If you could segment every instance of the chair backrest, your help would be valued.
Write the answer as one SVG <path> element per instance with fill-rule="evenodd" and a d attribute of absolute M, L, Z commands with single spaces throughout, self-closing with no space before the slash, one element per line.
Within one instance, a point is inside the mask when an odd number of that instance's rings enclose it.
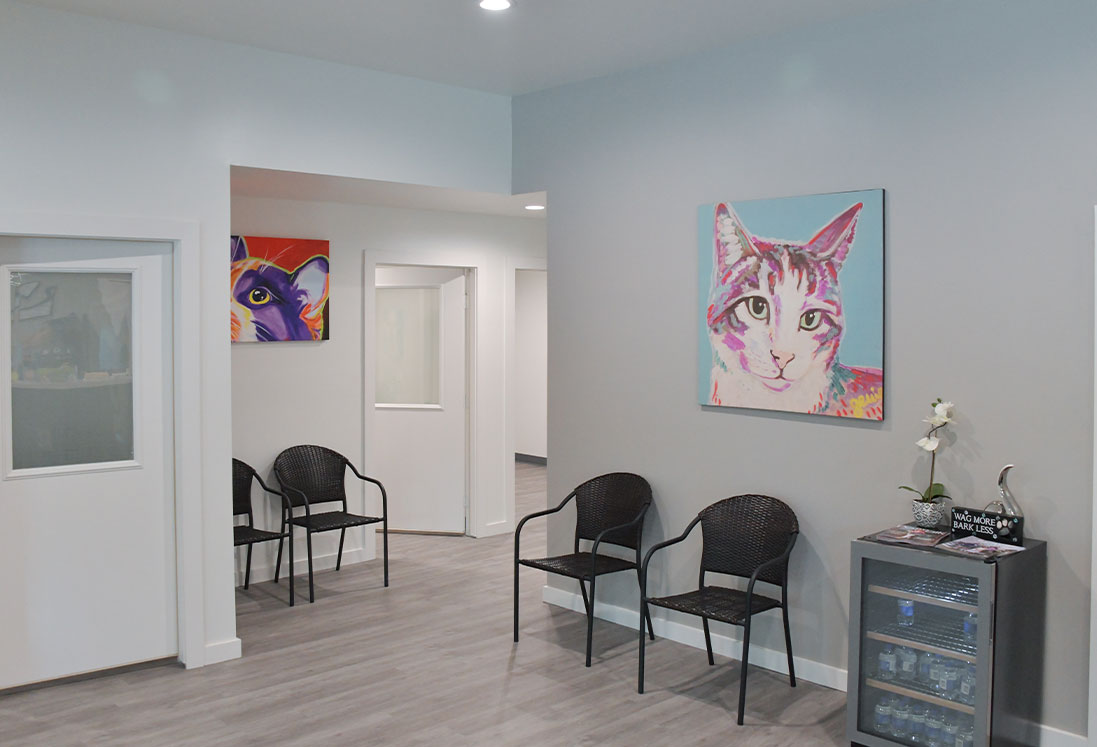
<path fill-rule="evenodd" d="M 233 515 L 237 516 L 251 513 L 251 492 L 254 470 L 250 465 L 238 459 L 232 458 L 232 467 Z"/>
<path fill-rule="evenodd" d="M 749 578 L 760 564 L 782 555 L 788 545 L 791 535 L 799 531 L 797 517 L 790 507 L 779 499 L 762 495 L 747 494 L 724 499 L 709 506 L 700 512 L 703 538 L 701 573 L 709 571 Z M 779 585 L 783 583 L 787 570 L 787 561 L 763 570 L 758 579 Z"/>
<path fill-rule="evenodd" d="M 576 545 L 580 539 L 594 540 L 605 529 L 630 522 L 652 502 L 652 495 L 649 483 L 641 476 L 630 473 L 617 472 L 592 478 L 575 489 L 577 513 L 576 532 Z M 641 543 L 642 521 L 634 527 L 610 533 L 602 541 L 637 550 Z"/>
<path fill-rule="evenodd" d="M 314 445 L 298 445 L 286 449 L 279 454 L 274 463 L 274 471 L 282 487 L 295 489 L 285 491 L 286 499 L 294 506 L 304 505 L 304 500 L 298 491 L 302 491 L 307 496 L 309 504 L 315 504 L 346 500 L 345 485 L 345 474 L 347 459 L 339 453 L 325 447 Z"/>

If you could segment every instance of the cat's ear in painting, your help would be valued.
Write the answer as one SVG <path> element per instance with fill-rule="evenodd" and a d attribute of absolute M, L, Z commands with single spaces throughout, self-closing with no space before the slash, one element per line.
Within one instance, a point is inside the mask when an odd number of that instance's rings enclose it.
<path fill-rule="evenodd" d="M 237 262 L 246 259 L 248 255 L 248 250 L 246 240 L 243 236 L 231 236 L 231 262 Z"/>
<path fill-rule="evenodd" d="M 857 220 L 864 203 L 857 203 L 844 211 L 837 216 L 814 236 L 805 248 L 818 259 L 831 262 L 840 267 L 848 254 L 854 240 Z"/>
<path fill-rule="evenodd" d="M 305 307 L 301 317 L 307 319 L 321 314 L 328 295 L 329 266 L 327 258 L 322 256 L 315 256 L 297 268 L 291 279 L 294 286 L 305 299 Z"/>
<path fill-rule="evenodd" d="M 730 267 L 742 257 L 758 253 L 757 249 L 734 210 L 724 203 L 720 203 L 715 209 L 714 231 L 715 266 L 725 270 Z"/>

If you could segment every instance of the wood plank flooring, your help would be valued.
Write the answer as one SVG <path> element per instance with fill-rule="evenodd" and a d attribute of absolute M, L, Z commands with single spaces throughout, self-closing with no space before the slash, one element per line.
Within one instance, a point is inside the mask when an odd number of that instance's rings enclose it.
<path fill-rule="evenodd" d="M 390 535 L 391 587 L 383 589 L 380 560 L 317 574 L 317 603 L 286 607 L 286 584 L 261 583 L 237 592 L 238 633 L 243 642 L 244 658 L 188 672 L 173 664 L 0 696 L 0 744 L 7 745 L 578 745 L 671 745 L 730 744 L 758 746 L 843 744 L 845 694 L 803 682 L 793 690 L 781 675 L 751 668 L 745 726 L 735 726 L 739 663 L 721 658 L 710 668 L 702 651 L 661 639 L 648 645 L 646 695 L 636 694 L 637 632 L 596 620 L 593 667 L 584 668 L 585 617 L 540 603 L 544 574 L 523 568 L 521 643 L 511 643 L 512 537 L 480 538 Z M 517 464 L 518 515 L 545 507 L 544 466 Z M 523 555 L 544 546 L 544 522 L 534 521 L 523 532 Z"/>

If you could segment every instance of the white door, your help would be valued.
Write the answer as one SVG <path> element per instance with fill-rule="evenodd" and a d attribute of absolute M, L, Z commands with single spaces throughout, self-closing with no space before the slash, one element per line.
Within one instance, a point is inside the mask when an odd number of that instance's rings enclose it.
<path fill-rule="evenodd" d="M 170 656 L 178 653 L 172 449 L 172 247 L 169 243 L 0 237 L 0 470 L 0 595 L 0 689 Z"/>
<path fill-rule="evenodd" d="M 379 443 L 366 446 L 375 449 L 378 474 L 388 489 L 389 528 L 409 531 L 465 533 L 466 513 L 465 272 L 462 268 L 377 267 L 375 434 Z"/>

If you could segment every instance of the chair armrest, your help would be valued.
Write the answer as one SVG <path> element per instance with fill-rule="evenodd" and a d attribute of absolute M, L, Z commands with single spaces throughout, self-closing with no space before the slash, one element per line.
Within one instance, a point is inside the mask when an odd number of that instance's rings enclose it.
<path fill-rule="evenodd" d="M 382 502 L 382 510 L 383 518 L 387 519 L 387 493 L 382 483 L 378 480 L 360 473 L 351 462 L 347 461 L 346 463 L 356 477 L 363 481 L 371 483 L 377 486 L 381 492 Z"/>
<path fill-rule="evenodd" d="M 262 490 L 270 494 L 279 496 L 287 509 L 289 506 L 289 502 L 287 496 L 282 491 L 276 490 L 268 486 L 262 479 L 257 472 L 253 472 L 254 477 L 260 486 Z"/>
<path fill-rule="evenodd" d="M 296 493 L 302 497 L 305 510 L 307 516 L 311 515 L 311 510 L 308 498 L 305 492 L 286 483 L 276 468 L 275 474 L 283 491 Z M 283 497 L 286 505 L 285 506 L 290 512 L 292 518 L 292 504 L 288 501 L 288 497 L 283 492 Z"/>
<path fill-rule="evenodd" d="M 650 503 L 644 505 L 635 518 L 628 522 L 615 526 L 607 528 L 600 532 L 594 539 L 591 550 L 592 574 L 593 578 L 597 560 L 596 559 L 598 548 L 603 539 L 607 534 L 629 528 L 643 521 L 650 504 Z M 639 552 L 636 556 L 639 557 Z"/>
<path fill-rule="evenodd" d="M 535 512 L 527 515 L 520 520 L 516 527 L 514 535 L 515 547 L 515 562 L 517 563 L 519 552 L 519 541 L 520 533 L 523 527 L 528 520 L 558 512 L 563 509 L 566 504 L 577 495 L 573 490 L 557 507 Z"/>
<path fill-rule="evenodd" d="M 700 521 L 700 515 L 694 518 L 680 536 L 663 541 L 652 546 L 646 553 L 641 566 L 640 577 L 641 595 L 642 599 L 647 599 L 646 588 L 647 569 L 651 559 L 655 552 L 672 545 L 684 541 Z"/>
<path fill-rule="evenodd" d="M 796 542 L 799 532 L 791 532 L 789 541 L 784 551 L 779 555 L 757 566 L 754 570 L 749 580 L 746 592 L 747 602 L 747 613 L 749 617 L 752 601 L 753 588 L 761 571 L 767 568 L 787 561 Z"/>

